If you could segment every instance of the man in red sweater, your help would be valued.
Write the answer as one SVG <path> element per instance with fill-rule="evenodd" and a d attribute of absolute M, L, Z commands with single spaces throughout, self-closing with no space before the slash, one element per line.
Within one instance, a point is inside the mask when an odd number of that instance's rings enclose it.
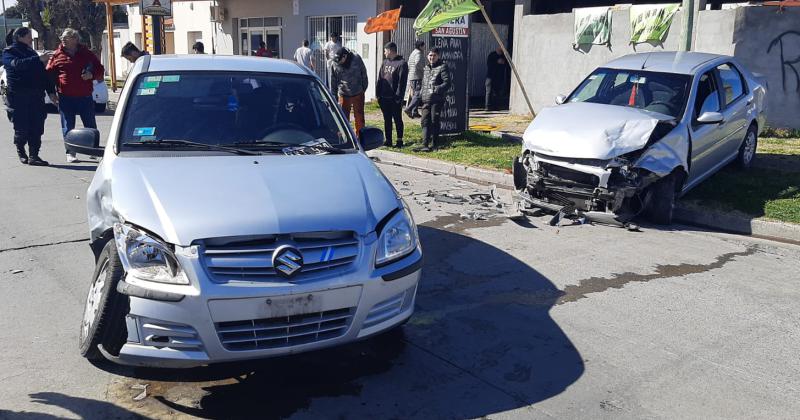
<path fill-rule="evenodd" d="M 75 128 L 76 116 L 80 116 L 83 126 L 89 128 L 97 128 L 95 117 L 93 96 L 93 80 L 104 81 L 104 68 L 96 56 L 83 45 L 79 44 L 79 33 L 75 30 L 67 27 L 60 37 L 62 43 L 55 52 L 47 65 L 47 71 L 55 78 L 59 99 L 59 106 L 63 134 L 66 138 L 67 132 Z M 77 160 L 74 154 L 67 153 L 67 162 L 71 163 Z"/>

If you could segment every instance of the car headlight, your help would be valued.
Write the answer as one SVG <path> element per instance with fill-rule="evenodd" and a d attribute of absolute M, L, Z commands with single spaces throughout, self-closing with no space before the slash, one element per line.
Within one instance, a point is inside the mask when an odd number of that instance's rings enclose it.
<path fill-rule="evenodd" d="M 413 252 L 418 247 L 418 241 L 417 228 L 409 211 L 404 203 L 403 209 L 394 216 L 384 228 L 379 239 L 375 263 L 377 268 L 404 257 Z"/>
<path fill-rule="evenodd" d="M 136 278 L 149 281 L 172 284 L 189 284 L 189 281 L 173 252 L 166 243 L 128 225 L 117 223 L 114 227 L 114 235 L 117 248 L 123 267 L 128 274 Z"/>

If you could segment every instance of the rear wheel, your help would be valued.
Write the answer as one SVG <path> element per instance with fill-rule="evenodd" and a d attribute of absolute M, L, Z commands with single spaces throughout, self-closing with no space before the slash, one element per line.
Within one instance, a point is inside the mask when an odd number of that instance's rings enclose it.
<path fill-rule="evenodd" d="M 646 215 L 649 220 L 654 223 L 663 225 L 667 225 L 672 223 L 673 214 L 676 195 L 676 182 L 677 176 L 673 173 L 661 179 L 650 187 L 648 208 L 646 210 Z"/>
<path fill-rule="evenodd" d="M 127 330 L 125 324 L 125 316 L 129 310 L 129 304 L 128 297 L 117 292 L 117 285 L 125 273 L 117 252 L 115 243 L 112 239 L 106 244 L 97 261 L 96 267 L 86 302 L 79 335 L 79 348 L 82 356 L 90 360 L 102 360 L 103 356 L 97 345 L 102 345 L 105 350 L 114 355 L 118 354 L 127 337 Z"/>
<path fill-rule="evenodd" d="M 755 155 L 758 141 L 757 136 L 757 130 L 755 126 L 750 126 L 740 147 L 737 159 L 737 166 L 742 169 L 749 169 L 752 165 Z"/>

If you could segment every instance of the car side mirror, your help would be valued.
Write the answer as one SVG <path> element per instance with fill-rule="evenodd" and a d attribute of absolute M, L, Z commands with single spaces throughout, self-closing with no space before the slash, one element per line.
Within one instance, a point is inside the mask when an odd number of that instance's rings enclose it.
<path fill-rule="evenodd" d="M 724 122 L 724 117 L 721 113 L 717 112 L 705 112 L 699 116 L 697 120 L 699 123 L 706 124 L 718 124 Z"/>
<path fill-rule="evenodd" d="M 100 138 L 100 134 L 98 130 L 93 128 L 76 128 L 68 132 L 65 138 L 66 147 L 69 152 L 92 156 L 101 157 L 104 153 L 104 149 L 99 147 Z"/>
<path fill-rule="evenodd" d="M 555 103 L 558 105 L 560 105 L 566 102 L 567 98 L 565 95 L 561 94 L 559 95 L 557 95 L 555 99 Z"/>
<path fill-rule="evenodd" d="M 379 129 L 371 127 L 364 127 L 360 132 L 359 136 L 359 140 L 362 147 L 365 151 L 376 149 L 384 145 L 384 133 Z"/>

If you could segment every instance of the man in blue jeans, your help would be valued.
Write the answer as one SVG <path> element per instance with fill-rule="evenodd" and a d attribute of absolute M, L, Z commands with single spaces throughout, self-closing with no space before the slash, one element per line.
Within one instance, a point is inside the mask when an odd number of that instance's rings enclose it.
<path fill-rule="evenodd" d="M 62 44 L 56 51 L 47 66 L 47 70 L 55 77 L 59 98 L 59 108 L 61 116 L 62 131 L 65 138 L 67 132 L 75 128 L 76 116 L 80 116 L 83 126 L 87 128 L 97 128 L 95 117 L 94 101 L 92 96 L 94 87 L 93 81 L 98 80 L 102 81 L 104 77 L 104 70 L 102 65 L 95 55 L 84 46 L 79 43 L 79 33 L 75 30 L 67 27 L 61 36 Z M 71 163 L 77 160 L 76 156 L 67 152 L 67 162 Z"/>

